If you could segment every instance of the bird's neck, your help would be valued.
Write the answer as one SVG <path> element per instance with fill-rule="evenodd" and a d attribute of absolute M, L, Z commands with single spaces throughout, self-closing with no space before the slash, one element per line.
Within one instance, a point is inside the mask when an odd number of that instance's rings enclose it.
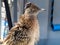
<path fill-rule="evenodd" d="M 35 15 L 30 14 L 26 13 L 24 15 L 25 19 L 29 19 L 36 20 L 37 18 L 37 16 Z"/>
<path fill-rule="evenodd" d="M 33 17 L 31 16 L 36 17 L 38 16 L 35 14 L 24 13 L 25 17 Z"/>

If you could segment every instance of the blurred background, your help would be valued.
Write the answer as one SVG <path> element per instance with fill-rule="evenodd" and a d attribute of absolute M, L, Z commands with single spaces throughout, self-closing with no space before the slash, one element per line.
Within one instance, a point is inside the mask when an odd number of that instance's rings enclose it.
<path fill-rule="evenodd" d="M 27 2 L 31 2 L 37 5 L 38 7 L 46 9 L 46 11 L 39 13 L 38 18 L 40 26 L 40 41 L 36 44 L 39 45 L 60 45 L 60 8 L 59 3 L 60 5 L 60 0 L 0 0 L 0 39 L 1 41 L 4 40 L 7 35 L 8 35 L 9 29 L 11 29 L 11 27 L 15 25 L 18 20 L 19 16 L 24 13 L 24 9 L 25 5 Z"/>

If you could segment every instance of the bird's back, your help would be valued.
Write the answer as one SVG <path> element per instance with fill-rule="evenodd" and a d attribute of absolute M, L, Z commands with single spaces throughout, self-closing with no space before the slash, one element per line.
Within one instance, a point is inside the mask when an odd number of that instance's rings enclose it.
<path fill-rule="evenodd" d="M 21 17 L 20 15 L 20 21 L 13 27 L 12 28 L 9 33 L 8 36 L 9 38 L 7 40 L 5 45 L 27 45 L 31 42 L 32 38 L 35 38 L 33 37 L 34 33 L 35 29 L 34 31 L 35 23 L 34 25 L 35 21 L 35 17 L 34 16 L 30 17 L 32 16 L 26 17 L 24 16 L 26 15 L 22 15 Z"/>

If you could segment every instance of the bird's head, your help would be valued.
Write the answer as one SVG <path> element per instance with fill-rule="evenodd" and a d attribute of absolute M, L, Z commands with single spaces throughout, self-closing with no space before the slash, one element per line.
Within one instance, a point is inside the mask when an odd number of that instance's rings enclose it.
<path fill-rule="evenodd" d="M 28 2 L 25 6 L 25 13 L 27 13 L 31 15 L 36 15 L 40 12 L 45 11 L 45 9 L 41 8 L 40 8 L 32 3 L 30 2 Z"/>

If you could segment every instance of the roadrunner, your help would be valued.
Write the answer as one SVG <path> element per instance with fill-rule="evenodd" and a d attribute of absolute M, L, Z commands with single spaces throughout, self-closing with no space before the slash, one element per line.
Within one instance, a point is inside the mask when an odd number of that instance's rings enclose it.
<path fill-rule="evenodd" d="M 19 19 L 19 20 L 15 26 L 13 26 L 9 32 L 9 33 L 3 43 L 3 45 L 35 45 L 35 44 L 39 39 L 39 34 L 40 36 L 39 31 L 39 25 L 37 17 L 38 13 L 44 10 L 45 9 L 41 9 L 32 3 L 30 2 L 26 4 L 25 9 L 25 10 L 24 14 L 21 15 Z"/>

